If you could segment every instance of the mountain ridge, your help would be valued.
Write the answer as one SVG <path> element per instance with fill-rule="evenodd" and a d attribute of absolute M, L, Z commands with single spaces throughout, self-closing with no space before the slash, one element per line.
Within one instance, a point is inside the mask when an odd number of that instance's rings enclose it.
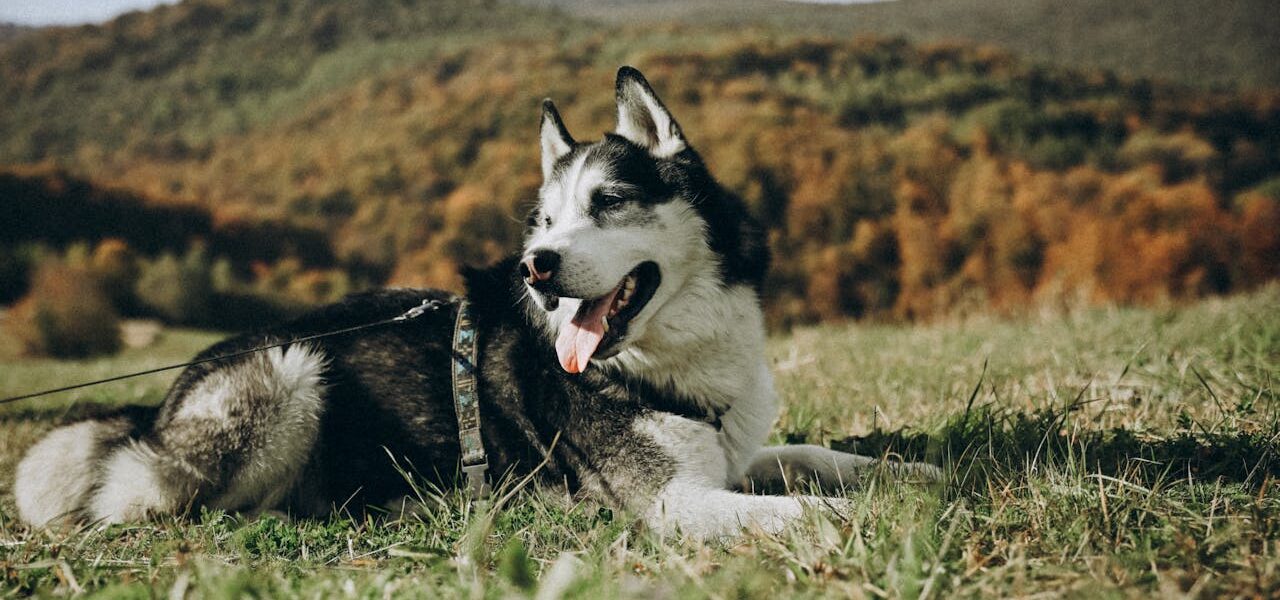
<path fill-rule="evenodd" d="M 1197 0 L 1073 0 L 900 0 L 842 5 L 783 2 L 779 0 L 643 0 L 639 2 L 596 2 L 589 0 L 519 0 L 528 5 L 557 7 L 571 14 L 615 24 L 677 22 L 735 27 L 764 24 L 791 32 L 849 37 L 861 34 L 901 36 L 921 44 L 948 40 L 995 44 L 1031 59 L 1064 66 L 1110 69 L 1132 77 L 1148 77 L 1211 87 L 1280 87 L 1280 29 L 1274 4 L 1268 0 L 1228 0 L 1207 5 Z"/>

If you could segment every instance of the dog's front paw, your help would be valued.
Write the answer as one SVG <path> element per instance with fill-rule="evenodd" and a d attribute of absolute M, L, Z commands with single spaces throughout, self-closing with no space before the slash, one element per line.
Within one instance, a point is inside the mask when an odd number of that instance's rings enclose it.
<path fill-rule="evenodd" d="M 931 464 L 919 462 L 897 462 L 881 460 L 877 462 L 877 466 L 888 472 L 895 480 L 908 483 L 925 484 L 939 483 L 945 479 L 945 472 L 940 468 Z"/>

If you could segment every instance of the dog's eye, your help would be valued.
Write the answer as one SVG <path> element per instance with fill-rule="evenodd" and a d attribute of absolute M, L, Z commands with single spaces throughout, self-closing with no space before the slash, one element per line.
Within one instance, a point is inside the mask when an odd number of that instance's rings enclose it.
<path fill-rule="evenodd" d="M 594 194 L 593 203 L 599 207 L 606 208 L 618 205 L 625 201 L 625 198 L 615 193 L 598 191 Z"/>
<path fill-rule="evenodd" d="M 534 209 L 527 214 L 525 222 L 526 228 L 532 229 L 538 226 L 540 222 L 549 228 L 552 222 L 549 216 L 540 215 L 538 209 Z"/>

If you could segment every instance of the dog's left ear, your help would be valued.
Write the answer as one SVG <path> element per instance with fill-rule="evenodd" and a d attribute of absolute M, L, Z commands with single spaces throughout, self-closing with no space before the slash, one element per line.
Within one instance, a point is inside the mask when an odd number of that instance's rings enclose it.
<path fill-rule="evenodd" d="M 571 151 L 575 143 L 570 135 L 551 99 L 544 99 L 540 127 L 541 149 L 541 161 L 544 180 L 550 179 L 555 163 Z"/>
<path fill-rule="evenodd" d="M 616 83 L 617 121 L 616 133 L 646 149 L 657 158 L 669 158 L 688 148 L 680 127 L 656 95 L 644 76 L 637 70 L 626 65 L 618 71 Z"/>

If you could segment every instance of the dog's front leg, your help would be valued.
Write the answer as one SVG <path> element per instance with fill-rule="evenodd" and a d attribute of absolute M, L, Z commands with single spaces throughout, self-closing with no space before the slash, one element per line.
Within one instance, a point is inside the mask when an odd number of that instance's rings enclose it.
<path fill-rule="evenodd" d="M 729 466 L 716 432 L 710 425 L 665 413 L 654 413 L 637 420 L 635 430 L 653 441 L 668 466 L 664 480 L 657 486 L 656 493 L 633 508 L 640 512 L 648 526 L 663 533 L 679 533 L 703 539 L 730 538 L 745 529 L 757 528 L 775 533 L 800 517 L 807 507 L 839 509 L 846 504 L 844 500 L 804 496 L 759 496 L 730 491 L 724 484 Z"/>
<path fill-rule="evenodd" d="M 787 445 L 762 448 L 755 454 L 742 482 L 743 489 L 768 493 L 780 493 L 791 490 L 805 490 L 814 485 L 824 493 L 836 493 L 843 489 L 858 486 L 862 479 L 872 472 L 883 472 L 891 476 L 905 480 L 925 482 L 937 481 L 941 476 L 940 470 L 931 465 L 920 463 L 896 463 L 837 451 L 814 445 Z"/>
<path fill-rule="evenodd" d="M 704 482 L 687 480 L 677 475 L 661 491 L 643 515 L 645 523 L 651 528 L 665 534 L 678 533 L 695 538 L 712 540 L 730 538 L 748 529 L 757 529 L 770 533 L 777 533 L 801 517 L 806 508 L 844 508 L 847 503 L 844 499 L 832 499 L 804 496 L 767 496 L 751 495 L 713 487 Z"/>

